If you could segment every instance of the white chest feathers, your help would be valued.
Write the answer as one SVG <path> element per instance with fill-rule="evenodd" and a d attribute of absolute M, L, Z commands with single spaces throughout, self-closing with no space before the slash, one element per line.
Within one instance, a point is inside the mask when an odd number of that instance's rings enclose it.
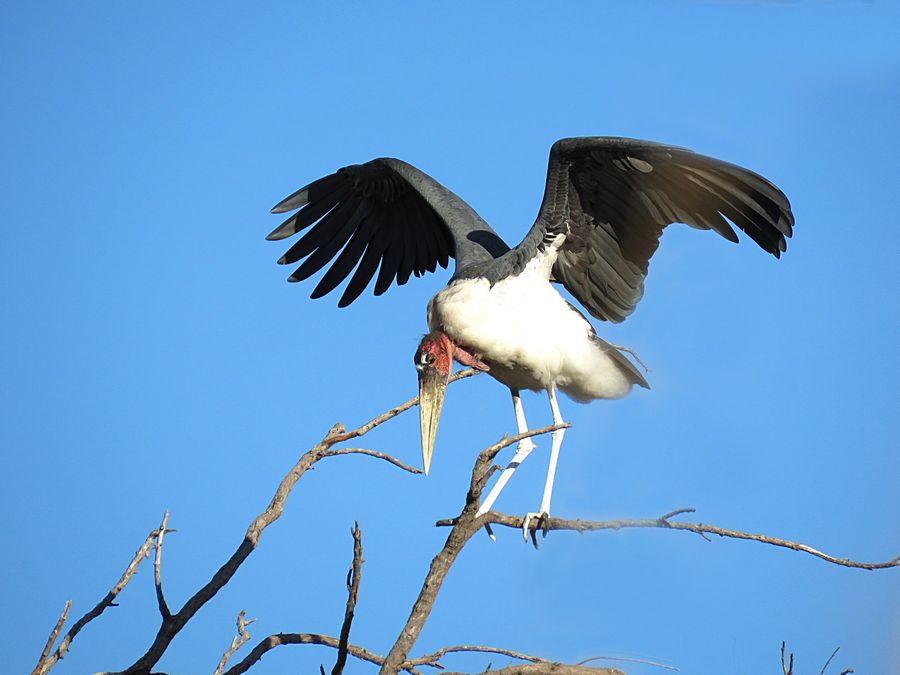
<path fill-rule="evenodd" d="M 593 330 L 587 320 L 564 300 L 549 282 L 542 265 L 535 264 L 528 267 L 519 275 L 502 280 L 491 286 L 487 279 L 466 279 L 453 282 L 431 299 L 428 309 L 429 329 L 442 331 L 458 344 L 474 352 L 490 365 L 490 374 L 508 386 L 518 389 L 543 389 L 553 384 L 576 400 L 585 401 L 597 398 L 619 398 L 629 391 L 631 384 L 616 362 L 593 337 Z"/>

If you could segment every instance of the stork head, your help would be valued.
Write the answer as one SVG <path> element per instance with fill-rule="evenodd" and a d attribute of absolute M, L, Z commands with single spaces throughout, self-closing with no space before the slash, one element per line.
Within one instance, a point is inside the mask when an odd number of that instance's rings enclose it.
<path fill-rule="evenodd" d="M 415 354 L 414 361 L 418 373 L 420 424 L 424 470 L 427 476 L 429 471 L 440 413 L 442 408 L 446 388 L 451 372 L 455 349 L 454 343 L 444 334 L 434 330 L 423 338 Z"/>

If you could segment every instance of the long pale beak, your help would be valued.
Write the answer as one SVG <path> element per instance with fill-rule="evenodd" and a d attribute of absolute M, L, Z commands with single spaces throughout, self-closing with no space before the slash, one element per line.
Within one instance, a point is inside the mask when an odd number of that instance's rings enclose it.
<path fill-rule="evenodd" d="M 435 368 L 429 368 L 419 373 L 419 402 L 421 438 L 424 472 L 428 476 L 437 429 L 449 376 L 442 375 Z"/>

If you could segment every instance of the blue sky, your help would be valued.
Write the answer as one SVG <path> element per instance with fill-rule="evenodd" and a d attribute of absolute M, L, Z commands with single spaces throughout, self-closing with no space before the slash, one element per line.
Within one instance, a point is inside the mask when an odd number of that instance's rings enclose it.
<path fill-rule="evenodd" d="M 876 562 L 899 554 L 897 214 L 900 210 L 900 9 L 892 2 L 701 3 L 348 3 L 143 5 L 112 3 L 4 3 L 0 12 L 0 107 L 5 243 L 0 252 L 2 452 L 0 491 L 8 537 L 0 584 L 8 626 L 0 636 L 5 671 L 30 670 L 66 598 L 78 617 L 102 598 L 166 508 L 172 512 L 164 569 L 170 605 L 179 606 L 233 550 L 286 471 L 336 420 L 358 424 L 412 395 L 416 382 L 411 356 L 425 326 L 424 305 L 449 275 L 433 275 L 338 311 L 335 298 L 307 300 L 314 284 L 289 285 L 276 261 L 285 247 L 262 239 L 280 220 L 267 209 L 300 185 L 346 164 L 389 155 L 411 161 L 458 193 L 512 243 L 530 226 L 541 199 L 547 152 L 554 139 L 574 135 L 624 135 L 679 144 L 750 167 L 775 181 L 792 199 L 798 227 L 780 262 L 745 241 L 737 247 L 712 234 L 674 227 L 666 231 L 638 311 L 621 326 L 597 325 L 602 337 L 634 347 L 650 367 L 651 391 L 585 406 L 561 400 L 563 416 L 574 424 L 563 447 L 553 503 L 556 515 L 582 518 L 650 517 L 691 505 L 702 522 L 797 539 L 836 555 Z M 657 530 L 589 535 L 555 534 L 536 552 L 511 533 L 473 539 L 455 566 L 415 653 L 457 643 L 492 644 L 569 662 L 598 654 L 658 660 L 690 673 L 776 673 L 781 640 L 796 653 L 797 673 L 816 673 L 839 644 L 832 672 L 898 673 L 900 585 L 897 573 L 848 570 L 775 548 Z M 352 640 L 384 654 L 402 625 L 429 561 L 446 536 L 431 523 L 459 511 L 475 452 L 515 428 L 507 391 L 485 376 L 450 388 L 429 478 L 413 477 L 364 458 L 337 458 L 302 479 L 285 512 L 235 579 L 183 632 L 159 667 L 175 673 L 211 673 L 244 608 L 255 640 L 275 632 L 339 632 L 354 519 L 362 525 L 366 561 Z M 124 668 L 143 652 L 158 627 L 150 568 L 145 566 L 109 612 L 83 630 L 57 673 Z M 545 438 L 497 503 L 501 510 L 521 513 L 538 507 L 550 440 Z M 413 411 L 365 439 L 368 446 L 419 462 L 417 418 Z M 316 647 L 284 647 L 268 655 L 255 673 L 309 672 L 335 656 Z M 547 423 L 551 414 L 543 396 L 524 396 L 530 422 Z M 448 665 L 475 671 L 489 659 L 462 656 Z M 661 671 L 629 663 L 629 675 Z"/>

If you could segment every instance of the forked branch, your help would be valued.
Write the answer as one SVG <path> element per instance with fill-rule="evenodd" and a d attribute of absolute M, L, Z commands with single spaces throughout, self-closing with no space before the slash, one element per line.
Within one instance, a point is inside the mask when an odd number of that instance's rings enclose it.
<path fill-rule="evenodd" d="M 65 654 L 73 640 L 85 625 L 102 614 L 106 608 L 113 606 L 116 598 L 129 582 L 137 570 L 140 564 L 149 554 L 150 549 L 159 538 L 159 530 L 155 529 L 149 533 L 143 544 L 138 548 L 129 564 L 117 582 L 101 601 L 77 621 L 64 636 L 56 650 L 51 652 L 45 647 L 42 657 L 33 671 L 33 675 L 45 675 Z M 67 606 L 51 636 L 50 649 L 65 621 L 68 612 L 69 602 Z"/>

